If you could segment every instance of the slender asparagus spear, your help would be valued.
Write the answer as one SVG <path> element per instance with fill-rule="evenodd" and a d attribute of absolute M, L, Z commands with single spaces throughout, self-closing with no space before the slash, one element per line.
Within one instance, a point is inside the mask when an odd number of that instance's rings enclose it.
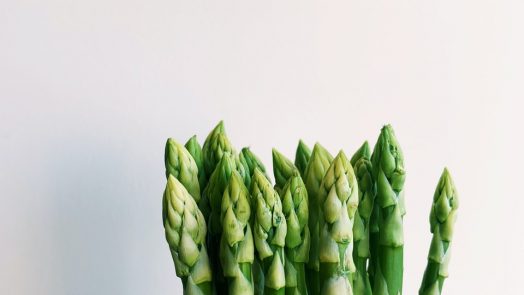
<path fill-rule="evenodd" d="M 227 278 L 229 286 L 229 294 L 234 295 L 254 294 L 252 272 L 252 265 L 254 258 L 254 249 L 253 238 L 249 222 L 251 211 L 249 201 L 249 193 L 243 182 L 242 178 L 238 172 L 233 171 L 222 199 L 221 210 L 221 218 L 223 229 L 220 246 L 220 259 L 224 275 Z"/>
<path fill-rule="evenodd" d="M 434 196 L 430 216 L 430 228 L 433 236 L 428 256 L 428 262 L 419 292 L 420 295 L 436 295 L 441 294 L 444 281 L 448 276 L 448 266 L 451 254 L 450 247 L 453 236 L 453 229 L 456 218 L 459 205 L 458 195 L 449 171 L 445 168 L 437 186 Z"/>
<path fill-rule="evenodd" d="M 198 180 L 198 170 L 197 165 L 194 159 L 184 146 L 183 146 L 170 137 L 166 142 L 164 159 L 165 159 L 166 176 L 167 178 L 172 175 L 180 181 L 197 203 L 200 201 L 200 188 Z"/>
<path fill-rule="evenodd" d="M 299 143 L 296 150 L 295 159 L 295 165 L 298 169 L 299 170 L 302 177 L 304 177 L 304 174 L 308 163 L 311 156 L 311 151 L 309 147 L 301 140 L 299 140 Z"/>
<path fill-rule="evenodd" d="M 298 171 L 294 169 L 292 177 L 288 179 L 283 189 L 282 200 L 283 212 L 286 218 L 287 230 L 285 245 L 286 259 L 285 269 L 286 277 L 286 294 L 297 295 L 308 295 L 305 273 L 305 264 L 309 259 L 310 237 L 308 222 L 308 200 L 307 191 Z"/>
<path fill-rule="evenodd" d="M 293 163 L 287 158 L 273 147 L 272 152 L 273 166 L 273 170 L 275 178 L 275 189 L 280 195 L 282 192 L 282 190 L 287 181 L 292 177 L 295 171 L 299 172 Z"/>
<path fill-rule="evenodd" d="M 403 266 L 403 247 L 404 243 L 403 234 L 403 217 L 405 213 L 403 184 L 405 179 L 405 173 L 403 159 L 403 155 L 391 125 L 387 125 L 382 128 L 371 159 L 373 171 L 373 175 L 377 188 L 377 193 L 375 204 L 378 208 L 379 230 L 378 253 L 378 263 L 375 262 L 373 294 L 384 295 L 395 295 L 402 294 Z"/>
<path fill-rule="evenodd" d="M 188 151 L 194 159 L 198 169 L 198 178 L 201 192 L 202 191 L 203 191 L 207 183 L 207 180 L 206 175 L 204 169 L 203 159 L 201 147 L 197 140 L 196 135 L 194 135 L 186 142 L 185 146 Z"/>
<path fill-rule="evenodd" d="M 327 170 L 333 159 L 327 150 L 319 144 L 317 142 L 314 147 L 304 175 L 304 181 L 308 192 L 309 212 L 309 227 L 311 234 L 311 242 L 309 256 L 309 260 L 306 266 L 306 274 L 309 294 L 314 295 L 320 294 L 319 268 L 319 240 L 320 236 L 319 225 L 319 216 L 320 212 L 319 203 L 319 192 L 320 184 Z"/>
<path fill-rule="evenodd" d="M 351 164 L 342 151 L 340 151 L 331 164 L 326 173 L 320 186 L 319 197 L 320 216 L 319 220 L 320 234 L 319 253 L 321 294 L 331 294 L 335 295 L 344 294 L 353 295 L 352 285 L 353 275 L 355 272 L 355 267 L 352 256 L 353 248 L 353 232 L 352 230 L 356 211 L 358 207 L 358 184 Z"/>
<path fill-rule="evenodd" d="M 355 215 L 355 222 L 353 226 L 353 236 L 354 242 L 353 257 L 356 267 L 356 271 L 353 283 L 353 289 L 355 294 L 371 295 L 372 291 L 367 270 L 367 262 L 370 257 L 369 240 L 369 222 L 371 217 L 375 195 L 375 187 L 372 178 L 372 167 L 370 159 L 370 150 L 367 140 L 354 155 L 350 161 L 356 174 L 359 191 L 359 202 L 358 209 Z"/>
<path fill-rule="evenodd" d="M 285 289 L 284 250 L 287 228 L 285 216 L 282 212 L 282 206 L 280 198 L 277 192 L 272 188 L 271 184 L 266 178 L 258 168 L 254 171 L 251 195 L 254 206 L 254 237 L 255 245 L 262 267 L 264 274 L 264 294 L 285 294 Z"/>
<path fill-rule="evenodd" d="M 203 145 L 202 150 L 203 157 L 204 161 L 204 169 L 206 173 L 206 177 L 209 178 L 215 169 L 216 166 L 219 162 L 223 155 L 223 154 L 228 153 L 232 155 L 236 155 L 236 152 L 232 146 L 226 134 L 223 121 L 220 121 L 214 129 L 210 133 L 207 137 Z"/>
<path fill-rule="evenodd" d="M 172 256 L 175 266 L 177 276 L 181 278 L 184 286 L 184 294 L 189 295 L 212 295 L 212 274 L 205 246 L 206 228 L 206 224 L 203 216 L 194 200 L 190 195 L 185 188 L 173 175 L 169 175 L 163 199 L 163 219 L 166 238 L 169 245 Z"/>
<path fill-rule="evenodd" d="M 246 171 L 246 174 L 249 181 L 245 183 L 247 187 L 250 187 L 250 183 L 252 176 L 254 173 L 255 168 L 258 168 L 265 174 L 267 179 L 266 169 L 261 160 L 251 151 L 249 147 L 244 147 L 239 155 L 239 160 L 240 162 L 243 166 Z"/>

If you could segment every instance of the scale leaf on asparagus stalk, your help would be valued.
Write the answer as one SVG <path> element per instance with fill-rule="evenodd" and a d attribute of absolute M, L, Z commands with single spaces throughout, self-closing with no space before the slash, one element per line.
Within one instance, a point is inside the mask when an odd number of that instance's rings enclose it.
<path fill-rule="evenodd" d="M 163 221 L 165 230 L 165 234 L 172 256 L 175 266 L 177 276 L 182 279 L 185 295 L 212 295 L 212 273 L 205 246 L 206 232 L 206 225 L 205 220 L 196 203 L 192 197 L 185 188 L 173 175 L 169 175 L 163 199 Z"/>
<path fill-rule="evenodd" d="M 197 164 L 194 159 L 185 147 L 171 138 L 169 138 L 166 143 L 164 156 L 166 172 L 166 176 L 168 179 L 171 174 L 182 183 L 182 184 L 198 204 L 201 197 L 200 192 L 200 188 L 198 176 L 198 169 Z"/>
<path fill-rule="evenodd" d="M 427 265 L 419 292 L 420 295 L 439 295 L 442 291 L 444 281 L 448 276 L 448 265 L 451 253 L 450 247 L 453 237 L 453 230 L 457 215 L 457 210 L 459 206 L 458 194 L 450 174 L 445 168 L 435 191 L 430 216 L 430 228 L 433 235 L 429 252 Z"/>
<path fill-rule="evenodd" d="M 344 152 L 340 151 L 332 162 L 325 175 L 320 186 L 319 197 L 320 216 L 319 221 L 320 239 L 319 248 L 320 278 L 321 294 L 336 295 L 344 294 L 353 295 L 352 281 L 355 270 L 355 266 L 353 260 L 353 225 L 358 205 L 358 184 L 352 167 Z"/>
<path fill-rule="evenodd" d="M 374 267 L 373 290 L 373 294 L 384 295 L 395 295 L 402 294 L 403 268 L 403 248 L 404 244 L 403 231 L 403 216 L 405 215 L 404 196 L 403 185 L 404 187 L 405 174 L 402 151 L 395 136 L 393 129 L 389 124 L 382 128 L 371 159 L 372 163 L 373 175 L 377 188 L 377 193 L 374 205 L 377 209 L 378 213 L 378 251 Z"/>
<path fill-rule="evenodd" d="M 229 286 L 228 290 L 230 295 L 247 295 L 254 294 L 254 290 L 252 272 L 252 265 L 254 258 L 254 247 L 251 227 L 249 223 L 251 212 L 249 201 L 249 193 L 243 182 L 242 178 L 238 172 L 234 171 L 231 176 L 227 187 L 222 198 L 221 211 L 221 217 L 223 232 L 221 236 L 220 251 L 220 259 L 224 275 L 227 278 Z"/>
<path fill-rule="evenodd" d="M 311 235 L 311 241 L 309 259 L 306 268 L 306 273 L 309 295 L 315 295 L 320 294 L 320 289 L 319 272 L 320 268 L 319 261 L 319 240 L 320 236 L 319 225 L 319 216 L 320 212 L 319 203 L 319 191 L 321 182 L 325 174 L 333 159 L 333 158 L 325 148 L 319 144 L 317 142 L 314 147 L 303 178 L 308 193 L 309 211 L 309 228 Z"/>
<path fill-rule="evenodd" d="M 297 168 L 299 171 L 302 177 L 304 177 L 304 174 L 311 156 L 311 151 L 309 147 L 301 140 L 299 140 L 299 143 L 296 150 L 295 157 L 295 161 L 294 163 Z"/>
<path fill-rule="evenodd" d="M 372 213 L 375 194 L 375 188 L 372 176 L 372 167 L 370 159 L 370 149 L 367 140 L 353 156 L 350 161 L 353 167 L 357 180 L 359 191 L 359 202 L 358 209 L 355 216 L 355 221 L 353 227 L 353 236 L 354 242 L 353 257 L 356 267 L 356 271 L 353 282 L 354 294 L 371 295 L 372 291 L 367 270 L 368 260 L 370 257 L 370 245 L 369 241 L 370 235 L 369 226 Z"/>

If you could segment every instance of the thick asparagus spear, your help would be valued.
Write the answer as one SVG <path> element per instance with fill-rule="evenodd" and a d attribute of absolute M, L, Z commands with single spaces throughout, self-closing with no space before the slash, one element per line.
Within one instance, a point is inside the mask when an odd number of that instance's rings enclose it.
<path fill-rule="evenodd" d="M 165 159 L 166 176 L 168 179 L 171 174 L 180 181 L 197 203 L 200 201 L 200 187 L 198 177 L 198 170 L 197 165 L 194 159 L 185 147 L 180 144 L 170 137 L 166 142 L 164 159 Z"/>
<path fill-rule="evenodd" d="M 283 212 L 286 218 L 287 230 L 285 245 L 286 261 L 285 267 L 286 279 L 286 294 L 297 295 L 304 295 L 308 294 L 305 274 L 305 264 L 309 259 L 310 237 L 308 222 L 308 200 L 307 191 L 298 171 L 294 170 L 293 174 L 286 183 L 282 191 L 282 200 Z"/>
<path fill-rule="evenodd" d="M 166 237 L 174 262 L 177 276 L 181 278 L 184 286 L 184 294 L 189 295 L 193 295 L 212 294 L 212 273 L 205 246 L 206 230 L 206 224 L 203 216 L 198 208 L 196 203 L 184 187 L 173 175 L 169 175 L 163 199 L 163 219 Z"/>
<path fill-rule="evenodd" d="M 350 161 L 353 167 L 357 180 L 359 191 L 359 202 L 358 209 L 355 216 L 355 222 L 353 226 L 353 236 L 354 242 L 353 257 L 356 267 L 356 271 L 353 282 L 353 289 L 355 294 L 371 295 L 372 291 L 367 270 L 367 262 L 370 257 L 369 240 L 369 222 L 371 217 L 375 195 L 375 188 L 372 176 L 372 167 L 370 159 L 370 150 L 367 140 L 354 155 Z"/>
<path fill-rule="evenodd" d="M 304 177 L 304 175 L 306 168 L 311 156 L 311 151 L 309 147 L 301 140 L 299 140 L 299 143 L 297 147 L 295 157 L 295 161 L 294 163 L 300 172 L 301 176 Z"/>
<path fill-rule="evenodd" d="M 281 194 L 282 190 L 286 183 L 293 175 L 295 171 L 299 172 L 293 163 L 287 158 L 273 147 L 272 151 L 273 167 L 273 171 L 275 179 L 275 188 L 278 193 Z"/>
<path fill-rule="evenodd" d="M 220 259 L 224 275 L 228 279 L 229 294 L 234 295 L 248 295 L 254 293 L 252 273 L 252 265 L 254 258 L 254 248 L 252 232 L 249 222 L 251 211 L 249 201 L 249 193 L 243 182 L 242 178 L 238 172 L 234 171 L 231 176 L 227 187 L 222 198 L 221 211 L 221 218 L 223 230 L 220 246 Z"/>
<path fill-rule="evenodd" d="M 309 212 L 309 229 L 311 233 L 311 242 L 309 256 L 309 260 L 306 266 L 306 274 L 309 294 L 314 295 L 320 294 L 319 268 L 319 240 L 320 236 L 319 225 L 319 215 L 320 211 L 319 204 L 319 192 L 320 184 L 325 174 L 333 159 L 327 150 L 319 144 L 317 143 L 314 147 L 304 175 L 304 181 L 308 192 Z"/>
<path fill-rule="evenodd" d="M 264 294 L 285 294 L 285 283 L 284 257 L 285 259 L 284 249 L 287 229 L 286 220 L 282 210 L 282 206 L 280 198 L 278 194 L 273 188 L 271 184 L 258 168 L 254 172 L 251 190 L 252 203 L 254 210 L 254 218 L 253 225 L 255 246 L 261 263 L 264 274 Z"/>
<path fill-rule="evenodd" d="M 405 215 L 404 196 L 403 188 L 405 177 L 405 173 L 403 159 L 403 155 L 391 125 L 387 125 L 382 128 L 371 159 L 372 163 L 373 175 L 377 188 L 377 194 L 374 206 L 378 208 L 379 237 L 378 242 L 378 259 L 375 265 L 373 283 L 373 294 L 384 295 L 395 295 L 402 294 L 403 266 L 403 247 L 404 243 L 403 234 L 403 216 Z"/>
<path fill-rule="evenodd" d="M 203 160 L 202 151 L 201 147 L 197 140 L 196 135 L 194 135 L 186 142 L 185 146 L 188 151 L 194 159 L 198 169 L 198 178 L 201 192 L 203 191 L 207 183 L 207 180 L 204 168 Z"/>
<path fill-rule="evenodd" d="M 353 295 L 352 285 L 353 275 L 355 272 L 355 267 L 352 256 L 353 250 L 353 225 L 355 216 L 358 206 L 358 184 L 351 164 L 341 150 L 328 169 L 323 179 L 320 187 L 319 196 L 320 217 L 319 220 L 320 234 L 319 253 L 321 294 L 337 295 L 344 294 Z"/>
<path fill-rule="evenodd" d="M 456 218 L 459 205 L 458 195 L 454 183 L 448 170 L 444 169 L 443 173 L 440 179 L 434 195 L 430 216 L 430 228 L 433 235 L 428 256 L 428 262 L 419 292 L 420 295 L 436 295 L 441 294 L 444 281 L 448 276 L 448 265 L 450 258 L 450 247 L 453 236 L 453 229 Z"/>

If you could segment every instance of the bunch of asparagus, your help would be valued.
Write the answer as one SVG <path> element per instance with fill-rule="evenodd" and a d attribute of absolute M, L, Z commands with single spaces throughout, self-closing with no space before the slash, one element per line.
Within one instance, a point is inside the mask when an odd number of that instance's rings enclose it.
<path fill-rule="evenodd" d="M 177 274 L 182 280 L 185 294 L 285 294 L 302 295 L 332 294 L 395 295 L 402 294 L 403 270 L 403 217 L 405 213 L 404 189 L 405 171 L 402 151 L 390 125 L 383 126 L 373 152 L 366 141 L 349 160 L 342 150 L 334 157 L 317 142 L 311 150 L 304 142 L 299 141 L 294 162 L 273 148 L 273 172 L 275 181 L 273 185 L 265 167 L 258 157 L 247 147 L 237 152 L 228 139 L 222 121 L 211 131 L 201 147 L 194 135 L 183 145 L 170 138 L 165 146 L 165 163 L 167 183 L 163 197 L 163 222 L 166 236 Z M 419 294 L 440 294 L 446 277 L 458 201 L 457 193 L 448 170 L 444 169 L 435 192 L 430 213 L 430 227 L 432 235 L 427 264 Z"/>

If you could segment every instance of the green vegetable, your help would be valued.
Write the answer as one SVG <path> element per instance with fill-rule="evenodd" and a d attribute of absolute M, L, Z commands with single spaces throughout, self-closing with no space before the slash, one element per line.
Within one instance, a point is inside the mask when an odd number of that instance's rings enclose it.
<path fill-rule="evenodd" d="M 285 287 L 286 283 L 284 266 L 285 262 L 285 256 L 284 251 L 287 228 L 285 216 L 282 211 L 282 204 L 279 196 L 262 172 L 257 168 L 254 173 L 251 191 L 252 203 L 254 210 L 254 227 L 253 225 L 255 246 L 261 263 L 264 275 L 264 294 L 285 294 Z"/>
<path fill-rule="evenodd" d="M 372 167 L 370 159 L 370 150 L 367 140 L 351 159 L 351 163 L 353 167 L 357 180 L 359 192 L 359 202 L 358 209 L 355 215 L 355 221 L 353 227 L 353 238 L 354 242 L 353 257 L 356 267 L 356 271 L 353 283 L 353 290 L 355 294 L 371 295 L 372 291 L 367 270 L 367 262 L 370 257 L 369 240 L 369 222 L 371 217 L 375 195 L 375 188 L 372 176 Z"/>
<path fill-rule="evenodd" d="M 404 186 L 405 175 L 403 159 L 403 155 L 391 125 L 387 125 L 382 128 L 381 133 L 375 146 L 373 154 L 371 159 L 373 168 L 373 175 L 377 188 L 377 195 L 375 201 L 374 206 L 378 208 L 378 216 L 379 232 L 377 260 L 375 263 L 373 294 L 384 295 L 395 295 L 402 294 L 403 266 L 403 247 L 404 243 L 403 232 L 403 217 L 405 213 L 403 184 Z"/>
<path fill-rule="evenodd" d="M 286 262 L 285 266 L 286 280 L 286 294 L 304 295 L 308 294 L 305 274 L 305 263 L 309 261 L 310 239 L 310 233 L 308 223 L 308 200 L 307 191 L 298 171 L 294 170 L 293 174 L 286 183 L 282 191 L 282 210 L 286 218 L 287 232 L 285 243 Z"/>
<path fill-rule="evenodd" d="M 320 236 L 319 225 L 319 216 L 320 212 L 319 203 L 319 194 L 320 184 L 325 174 L 333 159 L 327 150 L 318 143 L 314 147 L 311 156 L 304 174 L 304 182 L 307 189 L 309 206 L 309 229 L 311 233 L 311 241 L 309 259 L 306 268 L 306 274 L 309 294 L 314 295 L 320 294 L 320 281 L 319 272 L 320 268 L 319 261 L 319 240 Z"/>
<path fill-rule="evenodd" d="M 203 159 L 201 147 L 197 140 L 196 135 L 194 135 L 186 142 L 185 147 L 191 155 L 195 161 L 196 165 L 198 169 L 198 178 L 200 186 L 200 190 L 203 191 L 207 183 L 207 180 L 206 175 L 204 169 Z"/>
<path fill-rule="evenodd" d="M 197 203 L 200 201 L 200 188 L 198 180 L 198 170 L 196 162 L 186 148 L 171 138 L 169 138 L 166 143 L 164 160 L 165 159 L 166 176 L 168 179 L 171 174 L 180 181 Z"/>
<path fill-rule="evenodd" d="M 273 170 L 275 178 L 275 189 L 279 194 L 282 193 L 282 190 L 287 181 L 292 177 L 294 173 L 298 171 L 293 162 L 287 158 L 273 147 L 272 152 L 273 166 Z"/>
<path fill-rule="evenodd" d="M 234 295 L 253 294 L 252 264 L 254 259 L 254 249 L 253 238 L 251 228 L 249 223 L 251 212 L 249 201 L 249 193 L 243 182 L 242 178 L 238 172 L 233 171 L 222 199 L 221 210 L 221 220 L 223 231 L 221 238 L 220 249 L 220 259 L 224 275 L 228 279 L 229 294 Z"/>
<path fill-rule="evenodd" d="M 351 164 L 342 151 L 335 158 L 326 173 L 320 186 L 319 197 L 320 216 L 319 220 L 320 234 L 319 253 L 321 294 L 337 295 L 340 294 L 353 294 L 352 285 L 353 275 L 355 272 L 355 267 L 352 256 L 353 250 L 353 225 L 358 205 L 358 184 Z"/>
<path fill-rule="evenodd" d="M 304 177 L 304 174 L 308 163 L 311 156 L 311 151 L 309 147 L 301 140 L 299 140 L 299 143 L 296 150 L 295 157 L 295 165 L 298 169 L 299 170 L 302 177 Z"/>
<path fill-rule="evenodd" d="M 163 221 L 165 230 L 165 234 L 172 256 L 175 266 L 177 276 L 181 278 L 184 286 L 184 294 L 189 295 L 212 295 L 212 273 L 205 246 L 206 232 L 206 224 L 203 215 L 199 210 L 195 201 L 185 188 L 173 175 L 169 175 L 163 199 Z"/>
<path fill-rule="evenodd" d="M 430 216 L 430 228 L 433 235 L 428 256 L 428 263 L 423 278 L 422 284 L 418 294 L 423 295 L 434 295 L 441 294 L 444 281 L 448 276 L 448 265 L 450 258 L 450 246 L 453 236 L 453 229 L 456 218 L 459 205 L 458 195 L 454 183 L 448 170 L 444 169 L 436 189 L 433 200 Z"/>
<path fill-rule="evenodd" d="M 240 163 L 242 164 L 246 172 L 247 178 L 250 180 L 246 182 L 246 186 L 250 188 L 250 184 L 251 178 L 254 173 L 255 168 L 257 168 L 261 170 L 267 178 L 266 172 L 266 168 L 265 167 L 259 158 L 251 151 L 249 147 L 244 147 L 241 151 L 239 158 Z"/>
<path fill-rule="evenodd" d="M 209 178 L 214 171 L 221 158 L 225 154 L 235 155 L 236 153 L 229 140 L 226 134 L 224 126 L 223 121 L 220 121 L 207 137 L 203 145 L 202 150 L 203 157 L 204 161 L 204 167 L 207 179 Z"/>

